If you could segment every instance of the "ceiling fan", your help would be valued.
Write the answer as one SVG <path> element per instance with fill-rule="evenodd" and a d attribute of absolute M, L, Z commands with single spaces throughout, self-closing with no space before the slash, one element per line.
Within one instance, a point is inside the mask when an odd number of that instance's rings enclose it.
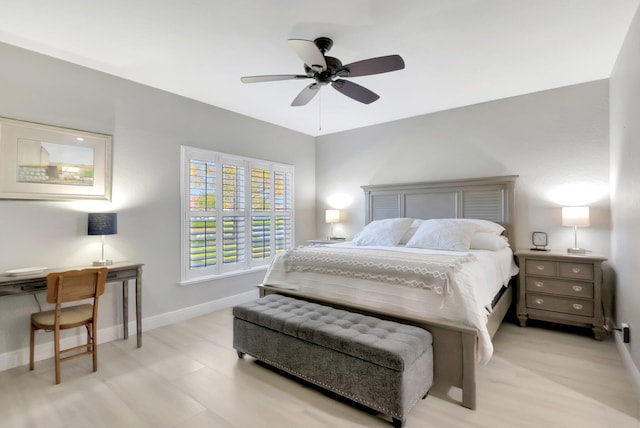
<path fill-rule="evenodd" d="M 316 81 L 303 89 L 292 102 L 291 106 L 302 106 L 307 104 L 318 92 L 321 87 L 330 84 L 334 89 L 355 100 L 365 104 L 370 104 L 378 99 L 379 95 L 362 86 L 342 78 L 364 76 L 400 70 L 406 66 L 400 55 L 392 55 L 367 59 L 344 65 L 339 59 L 324 55 L 332 48 L 333 40 L 327 37 L 319 37 L 313 41 L 300 39 L 289 39 L 289 44 L 303 61 L 305 74 L 246 76 L 241 78 L 242 83 L 251 83 L 286 80 L 312 79 Z"/>

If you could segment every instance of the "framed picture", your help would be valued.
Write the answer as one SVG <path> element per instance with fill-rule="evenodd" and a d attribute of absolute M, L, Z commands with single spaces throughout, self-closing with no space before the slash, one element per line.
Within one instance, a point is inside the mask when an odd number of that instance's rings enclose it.
<path fill-rule="evenodd" d="M 0 199 L 37 199 L 41 200 L 54 199 L 62 200 L 79 199 L 111 199 L 111 162 L 112 136 L 45 125 L 3 118 L 0 118 Z"/>

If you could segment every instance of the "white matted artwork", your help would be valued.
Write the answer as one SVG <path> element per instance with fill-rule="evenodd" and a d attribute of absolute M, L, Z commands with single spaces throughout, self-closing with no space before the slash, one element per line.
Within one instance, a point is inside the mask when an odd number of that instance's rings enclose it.
<path fill-rule="evenodd" d="M 108 135 L 88 132 L 4 118 L 0 118 L 0 198 L 7 199 L 106 199 L 111 200 L 111 155 L 112 137 Z"/>

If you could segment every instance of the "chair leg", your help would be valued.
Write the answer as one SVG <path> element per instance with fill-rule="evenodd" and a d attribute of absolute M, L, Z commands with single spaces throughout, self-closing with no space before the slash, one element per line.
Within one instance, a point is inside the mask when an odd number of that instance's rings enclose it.
<path fill-rule="evenodd" d="M 97 326 L 97 325 L 94 321 L 93 323 L 91 323 L 92 332 L 91 339 L 91 346 L 93 361 L 93 371 L 96 372 L 98 367 L 97 342 L 96 344 Z"/>
<path fill-rule="evenodd" d="M 54 348 L 55 370 L 55 383 L 59 385 L 61 381 L 60 370 L 60 332 L 59 328 L 54 328 Z"/>
<path fill-rule="evenodd" d="M 34 341 L 35 332 L 35 328 L 33 324 L 34 323 L 31 323 L 30 334 L 30 355 L 29 370 L 34 370 L 34 345 L 35 339 Z"/>

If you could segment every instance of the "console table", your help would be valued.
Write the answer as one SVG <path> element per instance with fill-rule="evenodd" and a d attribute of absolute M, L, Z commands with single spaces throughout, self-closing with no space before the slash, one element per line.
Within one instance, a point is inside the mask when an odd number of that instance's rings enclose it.
<path fill-rule="evenodd" d="M 124 339 L 128 339 L 128 281 L 132 279 L 135 280 L 135 293 L 137 344 L 138 349 L 142 346 L 141 292 L 142 288 L 142 264 L 129 262 L 117 262 L 106 267 L 108 268 L 107 283 L 118 282 L 122 284 L 123 306 L 123 321 Z M 46 282 L 46 277 L 49 273 L 74 269 L 82 269 L 94 266 L 78 266 L 80 267 L 53 268 L 34 274 L 16 276 L 0 275 L 0 297 L 30 294 L 34 294 L 45 291 L 47 287 Z"/>

